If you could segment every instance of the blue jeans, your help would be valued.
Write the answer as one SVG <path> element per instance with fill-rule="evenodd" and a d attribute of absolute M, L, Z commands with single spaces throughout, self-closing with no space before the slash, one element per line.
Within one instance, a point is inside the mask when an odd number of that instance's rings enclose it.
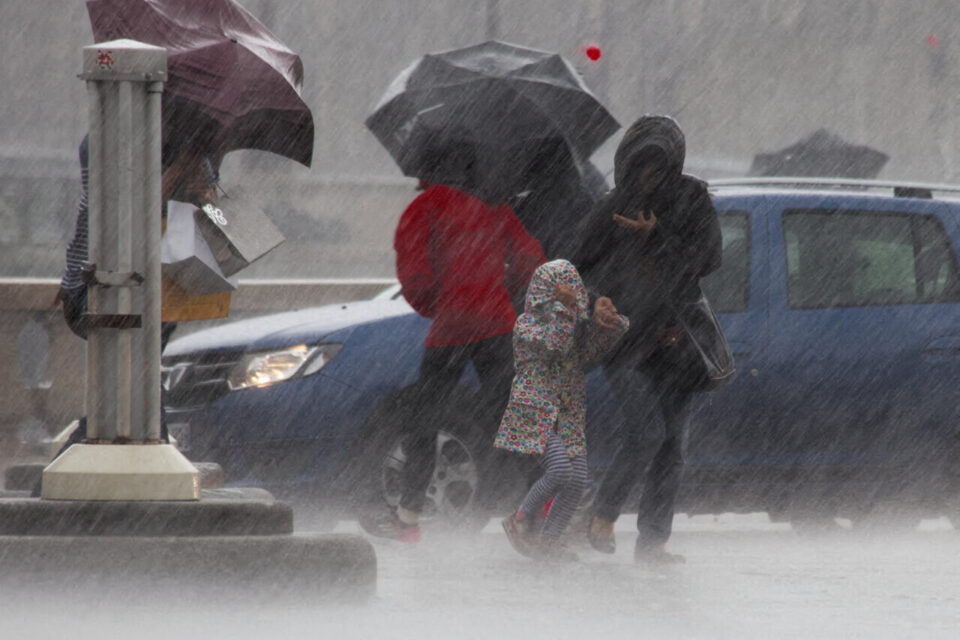
<path fill-rule="evenodd" d="M 655 358 L 639 365 L 627 364 L 605 366 L 605 374 L 619 404 L 624 420 L 620 427 L 620 444 L 612 464 L 603 479 L 595 503 L 595 515 L 611 522 L 618 518 L 625 502 L 638 482 L 643 481 L 642 495 L 639 502 L 637 522 L 639 546 L 664 544 L 671 536 L 675 502 L 682 478 L 691 393 L 682 388 L 666 363 Z"/>

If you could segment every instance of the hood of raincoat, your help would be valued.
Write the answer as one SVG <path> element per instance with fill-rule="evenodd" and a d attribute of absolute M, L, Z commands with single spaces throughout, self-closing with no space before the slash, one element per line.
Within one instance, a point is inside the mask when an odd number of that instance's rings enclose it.
<path fill-rule="evenodd" d="M 586 317 L 588 310 L 588 295 L 582 279 L 573 264 L 566 260 L 558 259 L 540 265 L 535 271 L 531 279 L 526 295 L 524 313 L 535 314 L 547 310 L 556 299 L 555 290 L 558 285 L 566 285 L 573 289 L 577 298 L 578 320 Z"/>
<path fill-rule="evenodd" d="M 669 116 L 655 115 L 648 115 L 642 117 L 632 124 L 625 133 L 615 153 L 614 160 L 614 177 L 616 189 L 621 192 L 632 189 L 629 173 L 636 170 L 635 162 L 637 158 L 651 147 L 661 150 L 667 159 L 667 177 L 663 183 L 663 188 L 671 185 L 681 177 L 685 158 L 685 138 L 677 122 Z"/>

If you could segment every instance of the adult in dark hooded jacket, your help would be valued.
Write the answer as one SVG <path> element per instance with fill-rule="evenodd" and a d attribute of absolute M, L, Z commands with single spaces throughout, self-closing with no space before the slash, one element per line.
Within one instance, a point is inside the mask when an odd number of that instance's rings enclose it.
<path fill-rule="evenodd" d="M 582 241 L 574 261 L 592 293 L 616 299 L 618 310 L 630 319 L 630 330 L 603 368 L 624 415 L 618 452 L 598 491 L 588 538 L 596 549 L 612 553 L 614 548 L 613 525 L 634 485 L 643 478 L 644 486 L 638 510 L 636 560 L 682 561 L 682 557 L 666 552 L 665 544 L 671 534 L 674 504 L 682 474 L 684 446 L 692 388 L 696 382 L 691 349 L 684 339 L 675 310 L 681 303 L 697 301 L 701 293 L 699 280 L 720 266 L 722 245 L 718 218 L 704 182 L 682 173 L 686 143 L 677 122 L 666 116 L 643 116 L 627 130 L 615 154 L 615 188 L 596 205 L 580 234 Z"/>

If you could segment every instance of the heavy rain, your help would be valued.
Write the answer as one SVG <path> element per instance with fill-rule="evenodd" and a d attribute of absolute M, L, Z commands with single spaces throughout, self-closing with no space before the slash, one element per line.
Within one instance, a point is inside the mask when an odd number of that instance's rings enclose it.
<path fill-rule="evenodd" d="M 960 115 L 957 111 L 960 11 L 951 1 L 705 0 L 4 0 L 0 5 L 0 388 L 0 637 L 370 637 L 954 638 L 960 626 L 960 261 Z"/>

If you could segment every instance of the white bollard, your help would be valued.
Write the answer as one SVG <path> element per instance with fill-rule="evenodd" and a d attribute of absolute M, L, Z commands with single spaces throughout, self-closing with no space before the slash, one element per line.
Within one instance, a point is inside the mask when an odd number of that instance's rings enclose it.
<path fill-rule="evenodd" d="M 166 49 L 131 40 L 118 40 L 84 47 L 82 79 L 86 80 L 89 99 L 89 222 L 87 370 L 86 383 L 87 444 L 72 447 L 44 470 L 41 497 L 51 499 L 100 500 L 195 500 L 200 497 L 196 470 L 173 446 L 160 443 L 161 193 L 161 117 L 160 94 L 166 75 Z"/>

